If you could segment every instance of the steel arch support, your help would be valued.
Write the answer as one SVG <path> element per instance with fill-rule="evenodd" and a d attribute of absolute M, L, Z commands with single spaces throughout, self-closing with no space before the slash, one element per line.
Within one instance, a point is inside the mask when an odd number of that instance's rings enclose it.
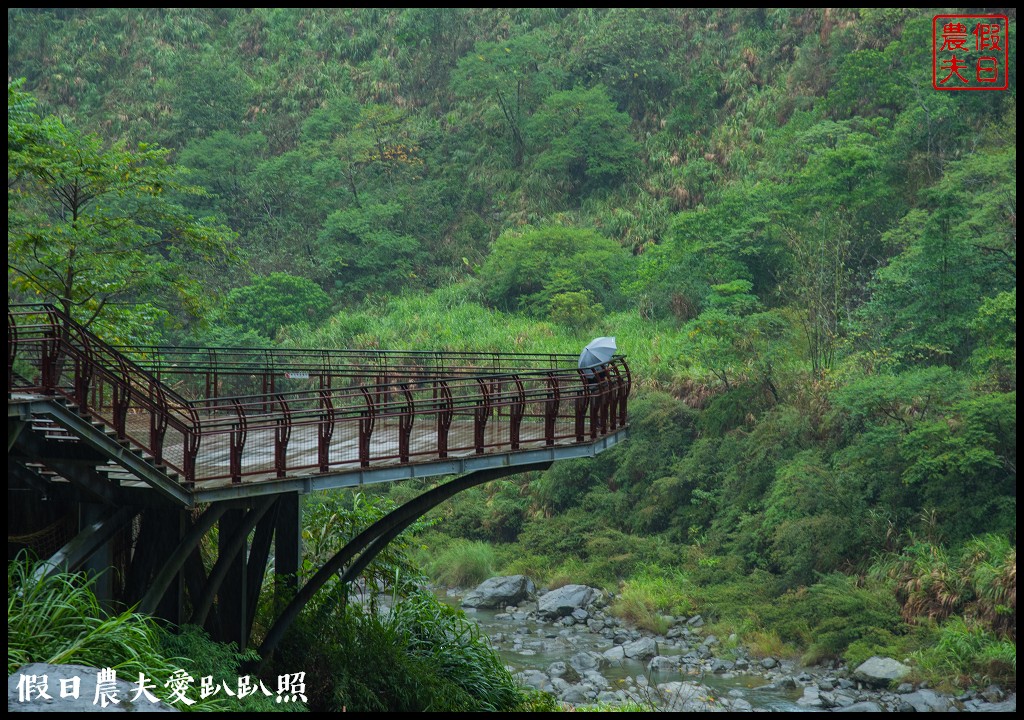
<path fill-rule="evenodd" d="M 63 547 L 58 550 L 44 563 L 38 567 L 33 577 L 35 581 L 63 572 L 76 571 L 101 547 L 137 515 L 141 508 L 133 507 L 123 507 L 110 510 L 107 514 L 85 527 Z"/>
<path fill-rule="evenodd" d="M 228 503 L 217 503 L 212 505 L 200 516 L 178 544 L 174 551 L 167 559 L 140 602 L 138 612 L 145 614 L 153 614 L 161 599 L 175 577 L 182 568 L 192 551 L 198 546 L 202 539 L 228 508 Z"/>
<path fill-rule="evenodd" d="M 419 518 L 442 502 L 467 489 L 512 474 L 547 469 L 551 464 L 550 460 L 532 465 L 492 468 L 469 473 L 428 491 L 398 508 L 371 525 L 358 535 L 322 566 L 320 570 L 309 580 L 286 607 L 268 632 L 259 652 L 263 662 L 272 654 L 288 629 L 315 594 L 335 573 L 348 566 L 342 580 L 349 583 L 394 538 Z"/>
<path fill-rule="evenodd" d="M 231 566 L 238 554 L 246 545 L 249 534 L 253 531 L 259 521 L 276 500 L 276 496 L 268 496 L 247 513 L 244 518 L 235 529 L 231 537 L 227 539 L 219 550 L 219 558 L 211 570 L 201 598 L 196 600 L 191 623 L 200 626 L 204 625 L 214 599 Z"/>

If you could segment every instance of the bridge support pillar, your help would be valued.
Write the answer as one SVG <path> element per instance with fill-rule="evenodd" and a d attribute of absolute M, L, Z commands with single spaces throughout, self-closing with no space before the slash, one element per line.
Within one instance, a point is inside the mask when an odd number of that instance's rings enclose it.
<path fill-rule="evenodd" d="M 275 533 L 275 552 L 274 559 L 275 581 L 275 606 L 279 612 L 291 600 L 297 589 L 297 576 L 301 562 L 302 553 L 301 530 L 301 499 L 299 493 L 288 493 L 279 496 Z"/>
<path fill-rule="evenodd" d="M 114 566 L 113 539 L 103 543 L 85 562 L 82 569 L 89 575 L 97 577 L 92 588 L 99 602 L 106 608 L 111 609 L 114 598 L 114 574 L 117 570 Z M 83 502 L 79 507 L 79 521 L 78 528 L 80 532 L 94 523 L 102 520 L 109 512 L 109 507 L 101 503 L 91 503 Z"/>
<path fill-rule="evenodd" d="M 229 565 L 223 581 L 219 587 L 217 609 L 219 621 L 219 640 L 226 642 L 235 642 L 242 651 L 247 647 L 247 584 L 246 550 L 247 544 L 243 544 L 228 561 Z M 232 538 L 240 531 L 246 512 L 241 509 L 230 509 L 225 512 L 219 521 L 218 544 L 219 563 L 223 558 L 223 554 L 231 552 Z"/>

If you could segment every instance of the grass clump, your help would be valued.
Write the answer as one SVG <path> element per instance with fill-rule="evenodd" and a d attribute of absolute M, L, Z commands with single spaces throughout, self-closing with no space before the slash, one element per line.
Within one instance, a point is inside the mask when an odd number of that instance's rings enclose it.
<path fill-rule="evenodd" d="M 473 587 L 493 576 L 498 565 L 497 553 L 491 545 L 479 541 L 455 540 L 432 556 L 425 565 L 425 569 L 429 576 L 437 582 L 450 587 Z"/>
<path fill-rule="evenodd" d="M 74 573 L 59 573 L 48 576 L 36 572 L 40 566 L 23 555 L 8 563 L 8 676 L 29 663 L 72 664 L 98 668 L 112 668 L 120 678 L 133 680 L 142 674 L 160 690 L 177 670 L 184 670 L 196 679 L 211 675 L 218 681 L 237 683 L 241 663 L 255 656 L 239 654 L 234 646 L 213 642 L 200 628 L 188 628 L 178 636 L 154 618 L 128 610 L 110 614 L 99 602 L 93 590 L 95 579 Z M 194 688 L 186 695 L 196 701 L 194 705 L 174 704 L 178 709 L 193 711 L 269 711 L 283 709 L 261 694 L 241 700 L 216 695 L 200 699 Z M 293 703 L 289 709 L 302 709 Z"/>
<path fill-rule="evenodd" d="M 1016 689 L 1016 646 L 1014 641 L 1001 637 L 977 622 L 969 622 L 956 616 L 936 629 L 934 644 L 911 655 L 920 673 L 932 684 L 950 690 L 995 683 L 1012 689 Z"/>
<path fill-rule="evenodd" d="M 689 581 L 684 574 L 678 571 L 664 571 L 658 568 L 645 568 L 640 574 L 623 583 L 621 590 L 611 606 L 611 613 L 639 627 L 658 634 L 664 634 L 669 629 L 669 622 L 665 615 L 691 615 L 695 609 Z"/>

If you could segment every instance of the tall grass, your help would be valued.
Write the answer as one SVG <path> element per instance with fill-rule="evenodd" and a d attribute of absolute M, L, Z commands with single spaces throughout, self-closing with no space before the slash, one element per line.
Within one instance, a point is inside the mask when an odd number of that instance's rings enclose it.
<path fill-rule="evenodd" d="M 306 671 L 310 689 L 311 711 L 422 712 L 516 711 L 523 708 L 527 700 L 477 627 L 459 611 L 440 602 L 429 593 L 409 588 L 409 593 L 395 601 L 386 613 L 372 612 L 353 604 L 332 604 L 327 615 L 307 612 L 295 627 L 295 632 L 283 646 L 277 661 L 282 672 Z"/>
<path fill-rule="evenodd" d="M 666 571 L 659 568 L 646 567 L 637 575 L 623 583 L 621 591 L 615 599 L 610 610 L 613 614 L 651 632 L 662 634 L 668 630 L 669 625 L 665 615 L 690 615 L 695 609 L 690 582 L 683 573 L 676 571 Z"/>
<path fill-rule="evenodd" d="M 79 664 L 94 667 L 112 668 L 130 677 L 142 672 L 148 677 L 170 677 L 176 667 L 160 653 L 160 629 L 154 619 L 129 611 L 111 616 L 103 609 L 92 590 L 93 581 L 75 574 L 61 574 L 40 578 L 34 577 L 35 565 L 22 557 L 8 564 L 8 675 L 27 663 Z"/>
<path fill-rule="evenodd" d="M 955 615 L 973 618 L 982 628 L 1015 641 L 1016 621 L 1016 545 L 1004 537 L 990 534 L 972 539 L 957 553 L 935 544 L 925 542 L 911 544 L 901 552 L 883 557 L 872 568 L 872 575 L 890 578 L 895 581 L 904 619 L 912 624 L 923 619 L 940 622 Z"/>
<path fill-rule="evenodd" d="M 456 540 L 433 555 L 426 564 L 425 571 L 436 581 L 450 587 L 472 587 L 493 576 L 498 563 L 497 554 L 493 547 L 481 541 Z"/>
<path fill-rule="evenodd" d="M 411 294 L 393 298 L 381 307 L 339 313 L 311 333 L 306 327 L 286 329 L 283 335 L 284 341 L 311 347 L 349 347 L 409 350 L 492 351 L 549 353 L 578 353 L 594 336 L 616 336 L 620 351 L 628 356 L 635 375 L 648 385 L 667 388 L 685 385 L 688 379 L 679 362 L 685 351 L 686 338 L 672 324 L 643 319 L 635 312 L 622 312 L 605 315 L 591 327 L 573 328 L 517 314 L 503 313 L 486 307 L 475 299 L 471 284 L 449 286 L 427 294 Z"/>
<path fill-rule="evenodd" d="M 154 618 L 127 610 L 118 614 L 107 613 L 93 591 L 94 579 L 80 574 L 62 573 L 47 577 L 35 577 L 37 566 L 22 554 L 8 565 L 8 676 L 29 663 L 72 664 L 98 668 L 113 668 L 120 678 L 134 682 L 141 674 L 157 688 L 156 695 L 163 697 L 161 690 L 177 669 L 184 670 L 197 679 L 211 674 L 219 682 L 237 683 L 240 663 L 255 656 L 238 654 L 236 646 L 214 642 L 199 628 L 192 627 L 175 636 Z M 194 705 L 174 704 L 178 709 L 192 711 L 273 711 L 302 709 L 300 704 L 278 705 L 261 693 L 242 699 L 216 695 L 200 700 L 194 686 L 187 696 L 196 701 Z"/>
<path fill-rule="evenodd" d="M 952 618 L 939 629 L 937 643 L 914 654 L 914 658 L 922 673 L 933 683 L 965 687 L 976 684 L 998 683 L 1012 688 L 1016 687 L 1016 647 L 1015 642 L 1002 638 L 975 623 L 968 623 L 962 617 Z"/>

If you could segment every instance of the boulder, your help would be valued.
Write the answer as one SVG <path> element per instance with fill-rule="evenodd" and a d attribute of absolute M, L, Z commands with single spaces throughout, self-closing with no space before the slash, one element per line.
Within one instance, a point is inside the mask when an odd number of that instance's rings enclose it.
<path fill-rule="evenodd" d="M 521 686 L 530 687 L 540 691 L 548 691 L 552 689 L 552 684 L 549 678 L 541 671 L 532 669 L 528 669 L 515 674 L 515 678 Z"/>
<path fill-rule="evenodd" d="M 590 606 L 601 597 L 601 591 L 584 585 L 567 585 L 540 596 L 538 603 L 538 614 L 545 619 L 552 619 L 571 615 L 575 609 L 584 609 Z"/>
<path fill-rule="evenodd" d="M 861 701 L 848 706 L 835 708 L 831 712 L 849 712 L 853 713 L 862 712 L 884 712 L 883 708 L 878 703 L 871 701 Z"/>
<path fill-rule="evenodd" d="M 604 657 L 611 666 L 616 667 L 620 666 L 625 658 L 625 654 L 622 646 L 614 646 L 603 653 Z"/>
<path fill-rule="evenodd" d="M 667 711 L 672 712 L 722 712 L 726 710 L 722 703 L 715 700 L 715 694 L 708 687 L 692 682 L 680 682 L 676 681 L 657 685 Z"/>
<path fill-rule="evenodd" d="M 580 652 L 570 658 L 569 665 L 581 674 L 588 670 L 594 670 L 599 668 L 600 664 L 596 656 L 589 652 Z"/>
<path fill-rule="evenodd" d="M 930 689 L 919 689 L 917 691 L 905 694 L 900 697 L 900 701 L 912 707 L 915 712 L 947 712 L 951 711 L 951 704 L 949 698 L 942 696 Z"/>
<path fill-rule="evenodd" d="M 877 687 L 887 687 L 893 682 L 901 679 L 911 672 L 911 668 L 891 658 L 885 658 L 877 656 L 873 656 L 856 668 L 853 674 L 855 678 L 869 685 Z"/>
<path fill-rule="evenodd" d="M 656 656 L 658 652 L 657 642 L 652 638 L 640 638 L 640 639 L 624 643 L 622 647 L 626 657 L 641 660 Z"/>
<path fill-rule="evenodd" d="M 648 664 L 647 668 L 649 672 L 669 672 L 678 671 L 680 666 L 680 656 L 661 656 L 659 655 L 652 658 Z"/>
<path fill-rule="evenodd" d="M 514 575 L 490 578 L 479 585 L 473 590 L 466 594 L 461 603 L 463 607 L 476 608 L 503 608 L 510 605 L 517 605 L 524 600 L 534 597 L 536 593 L 536 588 L 532 580 L 523 575 Z"/>

